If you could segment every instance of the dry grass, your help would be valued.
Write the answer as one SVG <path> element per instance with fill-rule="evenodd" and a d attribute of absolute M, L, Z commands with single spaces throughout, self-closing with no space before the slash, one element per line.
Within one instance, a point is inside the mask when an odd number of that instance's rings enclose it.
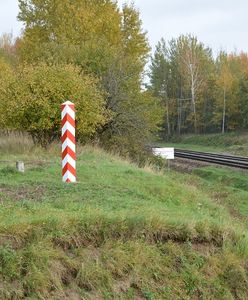
<path fill-rule="evenodd" d="M 0 153 L 3 154 L 13 154 L 11 153 L 18 154 L 29 153 L 33 151 L 35 146 L 32 140 L 28 134 L 20 132 L 3 132 L 1 133 L 0 134 Z"/>
<path fill-rule="evenodd" d="M 6 158 L 13 156 L 20 156 L 20 155 L 33 158 L 41 156 L 52 156 L 59 155 L 61 150 L 61 146 L 60 142 L 54 142 L 47 148 L 45 153 L 42 147 L 34 143 L 30 135 L 26 133 L 22 132 L 11 131 L 9 132 L 0 132 L 0 152 L 1 158 Z"/>

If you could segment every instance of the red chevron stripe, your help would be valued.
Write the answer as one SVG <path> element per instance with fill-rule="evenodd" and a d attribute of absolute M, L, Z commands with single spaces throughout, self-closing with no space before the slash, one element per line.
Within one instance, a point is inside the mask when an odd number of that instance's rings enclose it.
<path fill-rule="evenodd" d="M 76 154 L 71 148 L 67 146 L 63 152 L 62 153 L 62 161 L 64 159 L 67 154 L 69 154 L 70 155 L 72 159 L 76 160 Z"/>
<path fill-rule="evenodd" d="M 75 120 L 68 114 L 66 114 L 62 120 L 61 125 L 63 127 L 67 121 L 74 127 L 75 127 Z"/>
<path fill-rule="evenodd" d="M 69 171 L 73 174 L 72 175 L 76 176 L 76 170 L 68 163 L 67 163 L 62 170 L 62 176 L 64 176 L 64 174 L 68 171 Z"/>
<path fill-rule="evenodd" d="M 64 110 L 65 107 L 68 106 L 75 112 L 75 105 L 73 104 L 74 105 L 70 104 L 72 105 L 65 104 L 67 105 L 63 104 L 61 106 L 61 110 Z"/>
<path fill-rule="evenodd" d="M 62 177 L 67 177 L 65 175 L 67 172 L 76 179 L 76 168 L 73 167 L 74 163 L 73 164 L 73 165 L 69 163 L 71 159 L 75 161 L 76 159 L 76 153 L 67 145 L 67 141 L 76 144 L 75 133 L 74 135 L 74 130 L 69 131 L 71 130 L 69 129 L 75 128 L 75 122 L 74 113 L 73 115 L 70 111 L 71 108 L 71 111 L 75 112 L 75 108 L 74 104 L 68 101 L 61 105 L 62 114 L 64 115 L 63 119 L 61 120 L 62 132 L 65 131 L 62 137 L 61 138 L 62 143 L 62 147 L 66 147 L 62 153 L 62 161 L 64 160 L 66 164 L 65 165 L 62 169 Z M 70 177 L 64 180 L 67 182 L 74 182 L 75 180 L 69 176 Z M 67 154 L 69 159 L 68 161 L 67 157 Z"/>
<path fill-rule="evenodd" d="M 63 142 L 67 139 L 65 138 L 69 138 L 71 141 L 71 142 L 75 144 L 76 143 L 75 136 L 68 130 L 66 130 L 64 134 L 61 138 L 62 143 L 65 143 Z"/>
<path fill-rule="evenodd" d="M 73 176 L 69 171 L 68 178 L 67 177 L 66 182 L 72 182 L 70 178 L 72 176 Z M 63 176 L 64 178 L 65 173 Z M 71 175 L 71 176 L 70 177 L 70 175 Z"/>

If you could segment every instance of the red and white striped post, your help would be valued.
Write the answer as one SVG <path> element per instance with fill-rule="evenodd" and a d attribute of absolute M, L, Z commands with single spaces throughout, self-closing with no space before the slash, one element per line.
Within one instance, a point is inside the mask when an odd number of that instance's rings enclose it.
<path fill-rule="evenodd" d="M 75 136 L 75 106 L 71 101 L 67 101 L 61 105 L 61 109 L 62 113 L 61 112 L 62 126 L 62 139 L 61 137 L 62 143 L 62 182 L 76 182 L 76 160 L 75 143 L 76 145 Z"/>

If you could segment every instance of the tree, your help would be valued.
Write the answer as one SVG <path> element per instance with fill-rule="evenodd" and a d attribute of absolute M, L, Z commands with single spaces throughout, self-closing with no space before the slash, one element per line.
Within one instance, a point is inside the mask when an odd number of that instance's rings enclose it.
<path fill-rule="evenodd" d="M 226 107 L 227 93 L 231 90 L 233 82 L 233 76 L 232 76 L 230 68 L 227 54 L 223 52 L 221 52 L 218 57 L 217 59 L 218 73 L 217 83 L 218 87 L 222 90 L 223 96 L 223 100 L 222 119 L 222 133 L 224 133 L 226 124 L 225 125 L 226 117 Z"/>
<path fill-rule="evenodd" d="M 158 132 L 160 124 L 161 124 L 164 111 L 159 101 L 152 96 L 150 92 L 146 91 L 137 94 L 133 90 L 133 95 L 135 102 L 128 100 L 122 102 L 119 112 L 113 120 L 107 124 L 108 129 L 101 132 L 102 136 L 103 146 L 118 153 L 127 157 L 128 156 L 140 164 L 143 164 L 148 150 L 149 150 L 150 142 L 153 138 L 156 132 Z"/>
<path fill-rule="evenodd" d="M 6 126 L 6 110 L 8 110 L 8 99 L 6 96 L 9 92 L 9 90 L 11 86 L 15 79 L 14 69 L 12 67 L 3 57 L 0 57 L 0 125 L 2 129 L 7 129 Z"/>
<path fill-rule="evenodd" d="M 17 63 L 17 50 L 19 39 L 14 39 L 12 34 L 10 33 L 5 33 L 0 36 L 0 57 L 1 57 L 7 62 L 12 65 L 16 65 Z"/>
<path fill-rule="evenodd" d="M 212 78 L 212 74 L 214 70 L 212 57 L 210 49 L 207 48 L 194 37 L 189 35 L 185 36 L 181 35 L 178 39 L 173 39 L 166 44 L 163 38 L 157 45 L 151 64 L 151 72 L 150 76 L 151 80 L 151 89 L 156 96 L 164 99 L 166 110 L 166 115 L 167 133 L 176 133 L 181 134 L 182 128 L 188 132 L 193 122 L 194 132 L 197 132 L 200 128 L 204 128 L 204 114 L 206 113 L 208 105 L 206 97 L 210 95 L 206 91 Z"/>
<path fill-rule="evenodd" d="M 169 89 L 172 82 L 171 69 L 171 65 L 168 56 L 168 50 L 164 39 L 161 39 L 158 43 L 155 50 L 154 57 L 152 57 L 150 69 L 151 71 L 150 75 L 151 81 L 151 87 L 155 96 L 162 99 L 165 104 L 166 110 L 166 115 L 167 133 L 169 137 L 171 135 L 170 122 L 169 96 Z"/>
<path fill-rule="evenodd" d="M 189 35 L 182 35 L 176 40 L 171 40 L 171 48 L 172 60 L 175 60 L 182 78 L 187 82 L 190 91 L 190 95 L 192 106 L 194 122 L 194 126 L 195 134 L 197 131 L 197 110 L 196 112 L 197 99 L 207 81 L 208 75 L 208 67 L 211 63 L 212 57 L 211 51 L 209 48 L 205 47 L 203 43 L 198 42 L 197 38 L 193 36 Z"/>
<path fill-rule="evenodd" d="M 76 63 L 86 70 L 92 71 L 99 74 L 106 67 L 104 63 L 105 55 L 111 55 L 112 49 L 121 43 L 120 20 L 121 17 L 117 9 L 117 5 L 109 0 L 94 0 L 90 1 L 84 0 L 77 0 L 73 1 L 65 0 L 49 0 L 45 1 L 41 0 L 19 0 L 19 4 L 20 12 L 18 17 L 25 25 L 24 35 L 20 47 L 22 59 L 27 62 L 41 61 L 72 63 Z"/>
<path fill-rule="evenodd" d="M 110 147 L 115 147 L 118 140 L 120 150 L 123 144 L 127 146 L 131 143 L 131 139 L 142 147 L 149 140 L 136 139 L 140 136 L 147 136 L 146 133 L 152 131 L 154 124 L 150 122 L 148 107 L 152 109 L 152 105 L 148 106 L 142 101 L 141 85 L 144 68 L 149 51 L 149 47 L 145 32 L 143 32 L 139 14 L 133 5 L 124 5 L 120 11 L 116 2 L 108 0 L 77 0 L 73 1 L 67 0 L 46 0 L 19 0 L 20 10 L 19 18 L 25 25 L 24 35 L 20 45 L 20 53 L 22 60 L 26 63 L 36 63 L 43 60 L 50 65 L 65 63 L 71 63 L 78 66 L 84 72 L 90 74 L 99 79 L 106 93 L 106 109 L 112 112 L 111 117 L 107 123 L 98 130 L 98 137 L 103 145 Z M 120 131 L 124 140 L 130 140 L 129 143 L 122 143 L 120 137 Z M 143 127 L 133 125 L 143 123 Z M 131 134 L 136 137 L 135 140 Z"/>
<path fill-rule="evenodd" d="M 239 106 L 239 110 L 241 114 L 241 128 L 244 129 L 248 129 L 248 70 L 247 73 L 243 75 L 239 82 L 239 100 L 240 98 Z"/>
<path fill-rule="evenodd" d="M 221 125 L 221 131 L 224 132 L 228 130 L 235 130 L 244 128 L 244 123 L 243 121 L 245 118 L 243 114 L 246 109 L 246 104 L 242 101 L 246 98 L 245 91 L 245 79 L 247 75 L 248 57 L 243 53 L 238 54 L 236 53 L 227 54 L 227 53 L 220 52 L 217 58 L 216 63 L 216 81 L 217 85 L 216 94 L 216 102 L 214 110 L 214 114 L 213 123 Z M 243 119 L 239 117 L 243 115 Z"/>

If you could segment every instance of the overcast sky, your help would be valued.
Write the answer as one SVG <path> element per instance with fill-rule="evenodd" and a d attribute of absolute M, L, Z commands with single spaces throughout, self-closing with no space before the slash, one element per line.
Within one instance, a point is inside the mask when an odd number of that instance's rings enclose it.
<path fill-rule="evenodd" d="M 148 33 L 149 41 L 153 47 L 161 37 L 169 40 L 173 37 L 177 37 L 181 34 L 191 33 L 197 36 L 200 40 L 213 49 L 215 53 L 221 49 L 228 51 L 241 50 L 248 52 L 248 19 L 247 15 L 248 9 L 248 0 L 139 0 L 129 1 L 119 0 L 120 5 L 125 2 L 134 2 L 137 9 L 139 9 L 143 23 L 143 27 Z M 20 34 L 22 26 L 16 19 L 18 12 L 18 0 L 0 0 L 0 35 L 4 32 L 12 32 L 15 36 Z"/>

